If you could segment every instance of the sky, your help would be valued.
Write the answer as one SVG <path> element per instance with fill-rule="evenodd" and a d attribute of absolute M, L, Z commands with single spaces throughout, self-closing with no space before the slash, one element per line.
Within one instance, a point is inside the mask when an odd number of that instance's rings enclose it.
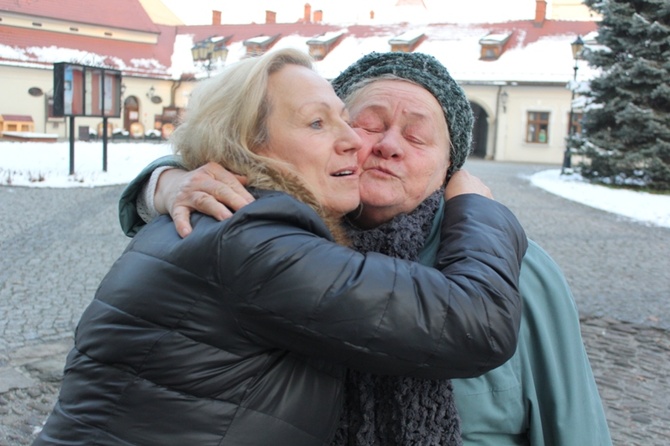
<path fill-rule="evenodd" d="M 167 143 L 143 142 L 108 142 L 107 172 L 103 172 L 102 142 L 76 141 L 74 155 L 75 175 L 69 176 L 70 159 L 68 142 L 49 143 L 15 142 L 0 141 L 0 187 L 47 187 L 51 188 L 96 187 L 129 183 L 150 161 L 173 152 Z M 670 227 L 670 195 L 661 195 L 613 189 L 589 184 L 577 175 L 561 176 L 560 170 L 549 167 L 528 178 L 529 184 L 570 200 L 589 206 L 630 218 L 644 224 L 666 227 Z"/>

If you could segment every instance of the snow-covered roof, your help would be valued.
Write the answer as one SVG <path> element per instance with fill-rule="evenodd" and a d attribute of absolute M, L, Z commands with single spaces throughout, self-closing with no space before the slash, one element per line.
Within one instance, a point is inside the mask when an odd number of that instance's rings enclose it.
<path fill-rule="evenodd" d="M 487 35 L 480 40 L 480 44 L 501 44 L 506 42 L 511 35 L 511 33 L 494 33 Z"/>
<path fill-rule="evenodd" d="M 283 0 L 243 0 L 197 0 L 199 8 L 193 7 L 193 3 L 180 0 L 162 0 L 171 9 L 188 25 L 201 25 L 211 23 L 211 10 L 222 11 L 222 22 L 233 24 L 262 23 L 265 18 L 265 10 L 276 11 L 277 22 L 294 23 L 303 18 L 305 4 L 309 4 L 312 11 L 322 10 L 324 23 L 343 25 L 361 24 L 368 25 L 386 25 L 406 22 L 416 24 L 441 23 L 474 23 L 497 22 L 513 20 L 532 20 L 535 12 L 536 0 L 469 0 L 465 2 L 442 0 L 421 0 L 412 2 L 395 0 Z"/>
<path fill-rule="evenodd" d="M 545 20 L 541 26 L 536 26 L 532 19 L 496 23 L 446 23 L 428 24 L 404 23 L 367 25 L 354 23 L 349 25 L 305 22 L 289 23 L 266 23 L 178 26 L 154 25 L 159 31 L 157 43 L 132 42 L 41 30 L 17 28 L 0 24 L 0 65 L 40 67 L 49 70 L 54 62 L 68 62 L 105 66 L 122 71 L 124 75 L 129 75 L 178 80 L 183 75 L 193 76 L 205 67 L 194 64 L 190 48 L 197 42 L 216 36 L 226 36 L 228 52 L 226 64 L 245 58 L 247 53 L 244 43 L 278 37 L 271 50 L 292 47 L 309 52 L 308 42 L 342 35 L 338 45 L 321 60 L 315 63 L 317 70 L 325 77 L 332 78 L 357 59 L 372 51 L 383 52 L 390 51 L 390 41 L 394 39 L 408 39 L 423 35 L 423 41 L 413 50 L 433 55 L 448 67 L 453 76 L 459 81 L 476 83 L 507 82 L 565 83 L 572 78 L 574 65 L 570 44 L 578 35 L 586 36 L 598 30 L 595 22 Z M 505 50 L 497 60 L 481 60 L 481 39 L 491 40 L 497 36 L 510 36 Z M 580 77 L 589 78 L 592 73 L 583 62 L 580 66 Z M 14 0 L 0 0 L 0 16 L 3 4 Z M 215 71 L 222 65 L 213 63 L 211 68 Z M 428 7 L 436 3 L 426 1 Z"/>
<path fill-rule="evenodd" d="M 333 41 L 337 39 L 341 36 L 347 31 L 343 30 L 339 30 L 341 31 L 327 32 L 322 35 L 316 36 L 311 38 L 307 40 L 307 44 L 325 44 Z"/>
<path fill-rule="evenodd" d="M 425 35 L 424 29 L 418 29 L 416 30 L 406 31 L 401 34 L 390 39 L 389 43 L 393 44 L 396 43 L 410 43 L 415 41 Z"/>

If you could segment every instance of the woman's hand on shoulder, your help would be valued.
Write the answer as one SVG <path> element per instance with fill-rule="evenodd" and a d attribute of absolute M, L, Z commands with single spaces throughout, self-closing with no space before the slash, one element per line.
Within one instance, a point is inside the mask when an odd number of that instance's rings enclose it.
<path fill-rule="evenodd" d="M 253 197 L 245 188 L 246 178 L 233 174 L 217 163 L 211 162 L 192 171 L 186 171 L 178 169 L 171 169 L 164 172 L 160 175 L 154 197 L 154 205 L 157 211 L 162 214 L 169 213 L 175 224 L 177 231 L 181 237 L 186 237 L 192 230 L 190 222 L 190 214 L 195 211 L 211 216 L 220 221 L 230 217 L 233 212 L 254 201 Z"/>
<path fill-rule="evenodd" d="M 464 170 L 459 170 L 453 174 L 447 184 L 445 191 L 445 201 L 458 195 L 467 194 L 477 194 L 492 199 L 493 197 L 491 190 L 477 177 Z"/>

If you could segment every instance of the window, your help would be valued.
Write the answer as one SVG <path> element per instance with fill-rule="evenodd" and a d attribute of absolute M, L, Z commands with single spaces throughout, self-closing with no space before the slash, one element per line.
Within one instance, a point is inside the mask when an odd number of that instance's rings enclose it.
<path fill-rule="evenodd" d="M 528 112 L 527 127 L 527 135 L 526 142 L 535 143 L 540 143 L 544 144 L 548 143 L 548 138 L 549 112 L 536 112 Z"/>
<path fill-rule="evenodd" d="M 573 112 L 572 117 L 572 121 L 568 127 L 568 135 L 574 134 L 578 135 L 582 133 L 582 125 L 583 113 Z"/>
<path fill-rule="evenodd" d="M 60 117 L 56 117 L 53 110 L 54 101 L 53 96 L 46 96 L 47 114 L 47 118 L 51 120 L 52 119 L 56 119 L 60 120 L 61 118 Z"/>
<path fill-rule="evenodd" d="M 497 52 L 494 48 L 490 47 L 485 47 L 483 48 L 482 49 L 482 59 L 489 60 L 495 60 L 497 57 Z"/>

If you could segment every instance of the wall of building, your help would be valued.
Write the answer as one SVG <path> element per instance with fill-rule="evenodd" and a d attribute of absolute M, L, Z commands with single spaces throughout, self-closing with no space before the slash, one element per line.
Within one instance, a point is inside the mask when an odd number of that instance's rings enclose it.
<path fill-rule="evenodd" d="M 488 129 L 487 134 L 485 159 L 493 159 L 496 147 L 496 120 L 497 112 L 496 105 L 500 87 L 492 85 L 464 85 L 463 87 L 469 101 L 483 108 L 487 115 L 487 123 Z"/>
<path fill-rule="evenodd" d="M 464 85 L 464 89 L 469 100 L 483 108 L 487 115 L 488 128 L 485 158 L 501 161 L 512 161 L 555 164 L 562 163 L 568 129 L 570 98 L 571 92 L 563 86 L 541 86 L 495 85 Z M 528 112 L 549 112 L 549 131 L 547 143 L 532 143 L 526 141 Z M 504 92 L 508 95 L 504 102 L 501 97 Z"/>
<path fill-rule="evenodd" d="M 56 134 L 60 138 L 69 138 L 69 118 L 47 118 L 47 97 L 51 97 L 53 90 L 53 73 L 52 69 L 0 66 L 0 85 L 4 86 L 2 94 L 3 99 L 0 103 L 0 114 L 29 115 L 33 118 L 35 132 L 40 133 Z M 172 81 L 155 80 L 143 78 L 124 77 L 121 82 L 125 86 L 122 101 L 128 97 L 133 96 L 137 98 L 139 105 L 139 114 L 138 119 L 147 131 L 154 128 L 154 115 L 162 114 L 163 108 L 170 105 Z M 102 121 L 102 117 L 75 117 L 75 133 L 79 126 L 88 126 L 97 132 L 98 126 Z M 185 83 L 175 94 L 175 102 L 177 107 L 185 107 L 191 87 L 190 83 Z M 123 108 L 120 118 L 108 118 L 108 123 L 115 129 L 123 129 Z M 160 104 L 153 103 L 148 95 L 152 86 L 155 96 L 159 96 L 162 100 Z M 40 96 L 32 96 L 27 92 L 36 86 L 44 93 Z"/>
<path fill-rule="evenodd" d="M 552 0 L 548 2 L 547 13 L 547 19 L 554 20 L 583 20 L 587 21 L 596 20 L 600 20 L 600 15 L 591 10 L 580 0 Z"/>
<path fill-rule="evenodd" d="M 2 85 L 2 101 L 0 101 L 0 114 L 28 115 L 32 117 L 35 131 L 43 133 L 59 133 L 63 124 L 54 126 L 46 126 L 46 102 L 45 95 L 37 97 L 31 96 L 27 91 L 33 87 L 39 87 L 44 93 L 51 92 L 53 85 L 53 75 L 51 70 L 41 69 L 34 69 L 6 66 L 1 66 L 0 71 L 0 85 Z"/>
<path fill-rule="evenodd" d="M 486 159 L 554 164 L 561 164 L 567 135 L 571 92 L 564 86 L 463 85 L 464 89 L 469 100 L 483 108 L 488 126 L 486 140 Z M 69 119 L 47 119 L 45 95 L 51 95 L 53 86 L 53 70 L 0 66 L 0 85 L 12 85 L 5 89 L 0 104 L 0 114 L 13 114 L 30 115 L 35 125 L 35 132 L 57 134 L 59 138 L 69 138 Z M 123 98 L 134 96 L 139 104 L 137 120 L 143 125 L 145 132 L 154 129 L 155 116 L 163 113 L 163 108 L 170 106 L 173 82 L 142 78 L 124 77 L 122 82 L 125 87 Z M 547 143 L 526 143 L 527 115 L 528 111 L 550 112 L 549 133 Z M 186 107 L 190 93 L 197 82 L 182 82 L 174 91 L 174 105 L 179 108 Z M 88 126 L 96 132 L 103 118 L 75 117 L 75 138 L 81 126 Z M 121 117 L 107 119 L 113 129 L 123 129 L 123 109 Z M 39 87 L 45 94 L 39 97 L 32 97 L 27 91 L 33 87 Z M 148 94 L 153 86 L 155 95 L 161 98 L 162 102 L 158 104 L 152 102 Z M 503 107 L 500 96 L 503 92 L 507 92 L 507 100 Z"/>
<path fill-rule="evenodd" d="M 139 107 L 137 120 L 143 125 L 145 132 L 154 128 L 154 119 L 155 115 L 162 114 L 164 107 L 168 107 L 170 103 L 172 81 L 166 81 L 141 78 L 135 78 L 127 77 L 122 79 L 125 86 L 123 99 L 133 96 L 138 100 Z M 110 122 L 114 122 L 116 128 L 123 128 L 123 109 L 122 111 L 121 118 Z M 160 97 L 162 101 L 158 104 L 151 101 L 150 91 L 153 87 L 153 96 Z"/>
<path fill-rule="evenodd" d="M 497 149 L 492 159 L 503 161 L 512 161 L 561 164 L 565 147 L 565 139 L 567 135 L 568 127 L 571 92 L 565 87 L 516 86 L 504 87 L 508 92 L 508 98 L 505 111 L 501 111 L 499 118 L 499 128 L 497 138 Z M 549 112 L 549 131 L 546 143 L 532 143 L 526 141 L 526 136 L 528 120 L 528 112 Z"/>

